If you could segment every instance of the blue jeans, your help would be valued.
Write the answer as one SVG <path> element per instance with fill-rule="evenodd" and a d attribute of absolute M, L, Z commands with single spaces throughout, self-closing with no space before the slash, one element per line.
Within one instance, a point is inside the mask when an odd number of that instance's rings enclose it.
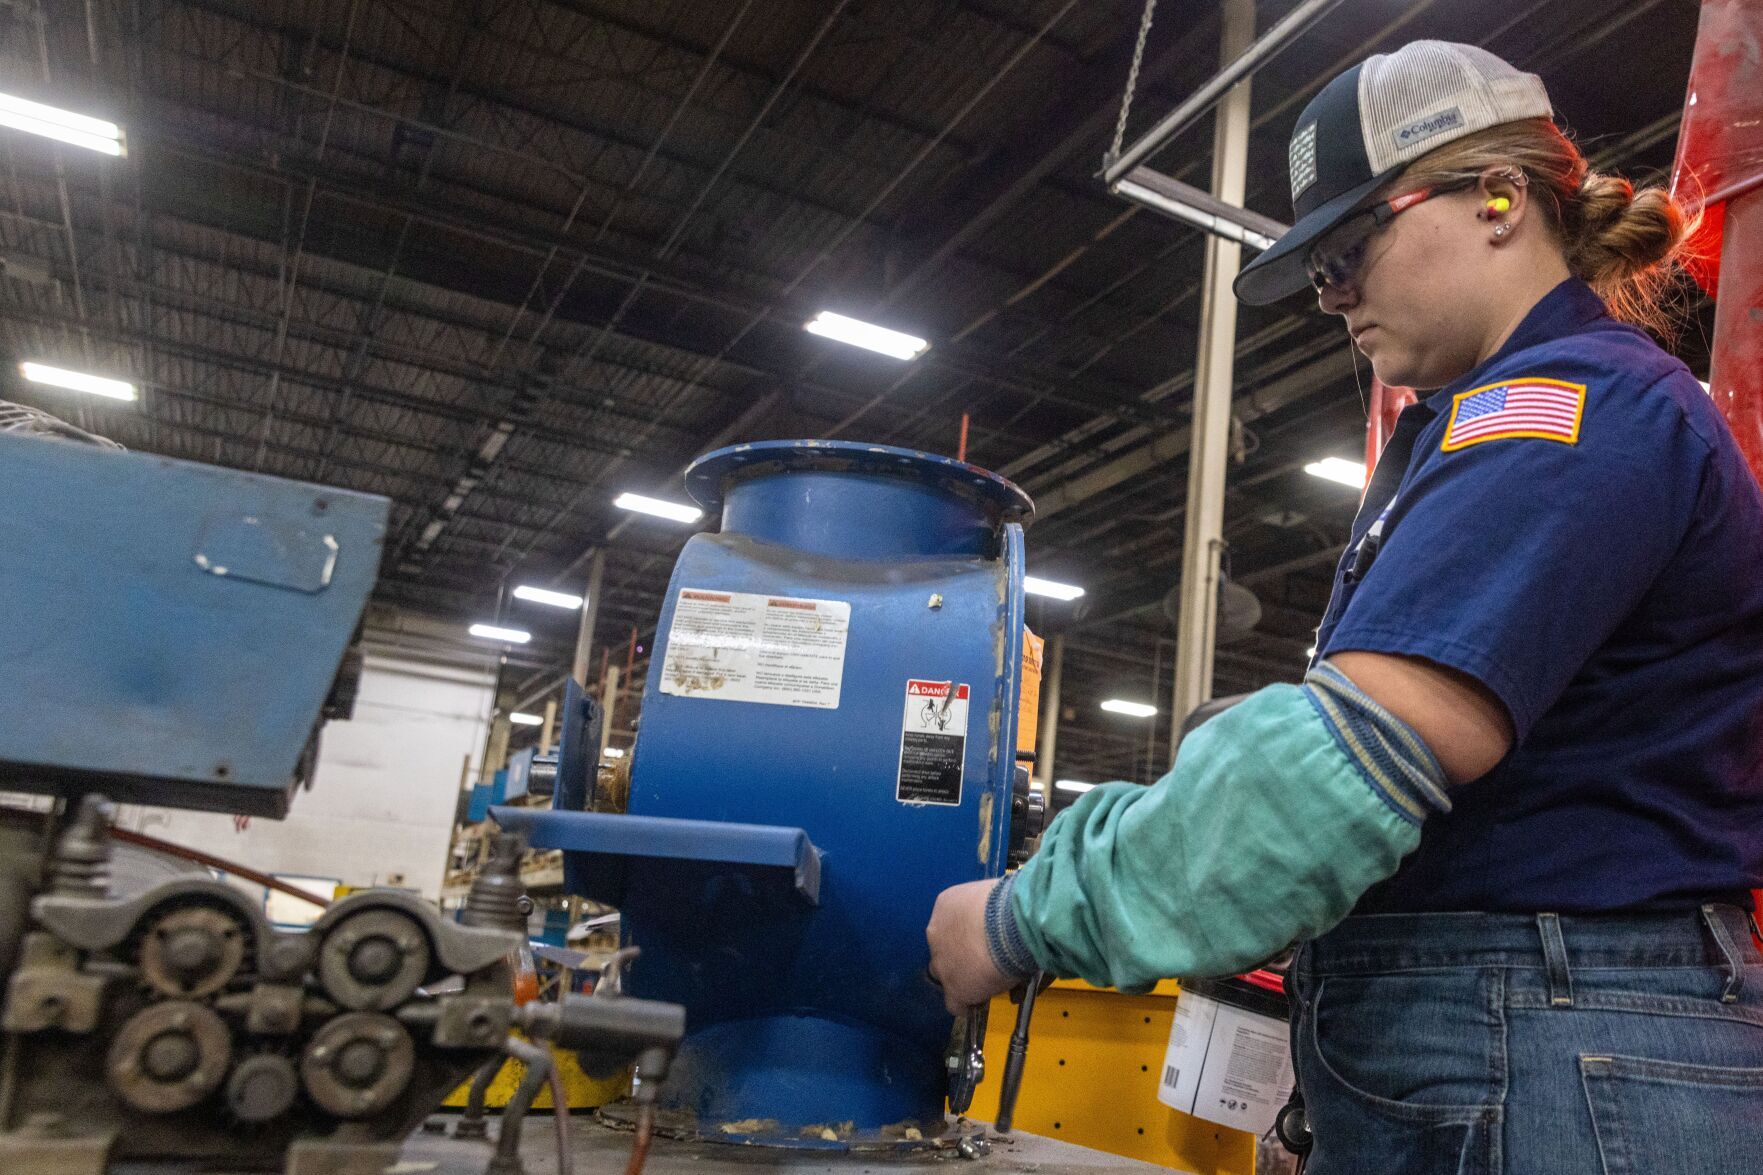
<path fill-rule="evenodd" d="M 1763 963 L 1747 913 L 1731 906 L 1713 905 L 1678 914 L 1593 916 L 1448 914 L 1357 916 L 1300 949 L 1292 967 L 1294 1060 L 1315 1140 L 1307 1175 L 1748 1175 L 1763 1171 Z"/>

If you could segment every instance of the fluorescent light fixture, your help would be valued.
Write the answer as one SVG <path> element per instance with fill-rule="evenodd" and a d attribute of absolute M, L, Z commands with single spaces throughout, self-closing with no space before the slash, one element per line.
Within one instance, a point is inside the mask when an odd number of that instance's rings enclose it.
<path fill-rule="evenodd" d="M 467 629 L 472 636 L 509 643 L 524 644 L 531 640 L 531 634 L 525 631 L 482 623 L 474 623 Z"/>
<path fill-rule="evenodd" d="M 34 362 L 22 362 L 19 371 L 29 381 L 124 401 L 134 401 L 137 397 L 137 390 L 134 384 L 125 381 L 68 370 Z"/>
<path fill-rule="evenodd" d="M 1027 594 L 1044 596 L 1064 601 L 1074 600 L 1086 594 L 1084 588 L 1077 586 L 1031 576 L 1024 576 L 1024 589 Z"/>
<path fill-rule="evenodd" d="M 699 508 L 627 492 L 622 494 L 614 501 L 614 505 L 623 509 L 652 515 L 687 524 L 697 522 L 703 513 Z"/>
<path fill-rule="evenodd" d="M 615 759 L 624 757 L 626 753 L 624 749 L 616 747 L 608 747 L 605 752 L 605 756 L 611 759 Z"/>
<path fill-rule="evenodd" d="M 12 95 L 0 93 L 0 125 L 38 135 L 113 156 L 125 154 L 122 129 L 114 123 L 34 102 Z"/>
<path fill-rule="evenodd" d="M 1275 239 L 1228 218 L 1177 199 L 1131 180 L 1121 180 L 1113 190 L 1122 196 L 1225 239 L 1234 241 L 1259 251 L 1265 251 L 1275 243 Z"/>
<path fill-rule="evenodd" d="M 520 585 L 512 592 L 515 598 L 561 608 L 575 610 L 580 609 L 584 602 L 583 597 L 569 593 L 559 592 L 528 585 Z"/>
<path fill-rule="evenodd" d="M 928 349 L 928 342 L 923 339 L 829 311 L 823 311 L 804 325 L 808 332 L 902 360 L 914 359 Z"/>
<path fill-rule="evenodd" d="M 1090 790 L 1097 786 L 1096 783 L 1072 780 L 1059 780 L 1054 785 L 1057 790 L 1081 794 Z"/>
<path fill-rule="evenodd" d="M 525 726 L 539 726 L 543 724 L 542 716 L 521 712 L 514 712 L 508 715 L 511 724 Z"/>
<path fill-rule="evenodd" d="M 1355 489 L 1363 489 L 1366 481 L 1366 467 L 1363 463 L 1332 456 L 1304 465 L 1304 471 L 1308 474 L 1349 486 Z"/>
<path fill-rule="evenodd" d="M 1138 718 L 1147 718 L 1155 716 L 1158 712 L 1156 707 L 1148 704 L 1118 699 L 1107 699 L 1100 704 L 1100 708 L 1105 711 Z"/>

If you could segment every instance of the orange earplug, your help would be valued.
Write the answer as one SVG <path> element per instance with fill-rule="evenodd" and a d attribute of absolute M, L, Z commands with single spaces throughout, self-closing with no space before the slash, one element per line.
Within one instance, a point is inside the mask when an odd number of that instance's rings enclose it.
<path fill-rule="evenodd" d="M 1506 213 L 1511 207 L 1511 199 L 1501 196 L 1488 201 L 1486 205 L 1486 217 L 1491 220 L 1496 216 Z"/>

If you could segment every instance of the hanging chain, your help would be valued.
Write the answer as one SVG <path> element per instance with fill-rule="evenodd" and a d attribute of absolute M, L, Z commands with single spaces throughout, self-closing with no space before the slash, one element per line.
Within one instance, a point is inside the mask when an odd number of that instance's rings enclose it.
<path fill-rule="evenodd" d="M 1131 106 L 1135 93 L 1144 54 L 1152 24 L 1157 0 L 1146 0 L 1117 121 L 1110 149 L 1104 164 L 1111 164 L 1121 153 Z"/>

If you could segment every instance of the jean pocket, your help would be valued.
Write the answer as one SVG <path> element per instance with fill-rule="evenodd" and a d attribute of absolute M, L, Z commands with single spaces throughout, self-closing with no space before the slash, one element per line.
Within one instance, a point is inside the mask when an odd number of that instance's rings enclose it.
<path fill-rule="evenodd" d="M 1488 994 L 1472 974 L 1460 973 L 1442 980 L 1459 997 L 1455 1002 L 1438 995 L 1439 976 L 1328 977 L 1300 1003 L 1295 1061 L 1316 1143 L 1307 1169 L 1314 1175 L 1476 1175 L 1499 1170 L 1503 1110 L 1501 1105 L 1503 1061 L 1494 1043 L 1498 1038 L 1480 1011 Z"/>
<path fill-rule="evenodd" d="M 1763 1166 L 1763 1068 L 1730 1068 L 1607 1055 L 1580 1057 L 1580 1068 L 1605 1175 L 1718 1175 L 1756 1171 Z"/>
<path fill-rule="evenodd" d="M 1343 1091 L 1400 1119 L 1462 1120 L 1502 1102 L 1505 1072 L 1502 974 L 1498 972 L 1463 969 L 1445 972 L 1326 977 L 1316 985 L 1308 1030 L 1316 1065 Z"/>

